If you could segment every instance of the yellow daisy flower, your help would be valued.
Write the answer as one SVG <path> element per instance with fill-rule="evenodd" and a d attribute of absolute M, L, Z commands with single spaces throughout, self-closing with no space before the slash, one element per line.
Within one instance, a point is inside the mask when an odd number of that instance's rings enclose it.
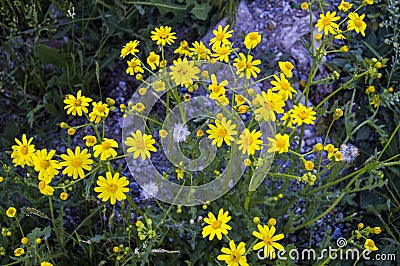
<path fill-rule="evenodd" d="M 290 62 L 288 61 L 284 61 L 286 62 L 278 62 L 279 67 L 280 69 L 287 78 L 291 78 L 292 76 L 292 70 L 294 69 L 294 65 Z"/>
<path fill-rule="evenodd" d="M 81 149 L 78 145 L 73 153 L 73 151 L 69 148 L 67 150 L 67 154 L 62 154 L 61 157 L 64 161 L 60 163 L 61 166 L 65 166 L 66 167 L 63 171 L 62 173 L 73 177 L 73 179 L 77 179 L 78 177 L 83 178 L 85 177 L 84 170 L 90 171 L 92 168 L 89 164 L 93 164 L 93 160 L 88 158 L 92 157 L 91 156 L 87 149 L 83 149 L 81 153 Z"/>
<path fill-rule="evenodd" d="M 279 133 L 275 135 L 275 138 L 269 138 L 268 136 L 269 146 L 268 152 L 270 153 L 275 152 L 279 152 L 277 153 L 281 154 L 288 151 L 290 144 L 289 139 L 289 135 L 286 134 L 282 135 Z"/>
<path fill-rule="evenodd" d="M 191 51 L 189 49 L 189 45 L 187 41 L 185 40 L 184 40 L 180 42 L 180 46 L 175 50 L 174 51 L 175 54 L 179 54 L 179 55 L 191 57 L 192 55 Z"/>
<path fill-rule="evenodd" d="M 189 50 L 192 52 L 192 56 L 197 57 L 197 60 L 206 60 L 210 59 L 210 57 L 211 51 L 206 47 L 202 41 L 198 42 L 199 41 L 195 41 L 192 45 L 193 45 L 193 48 L 189 48 Z"/>
<path fill-rule="evenodd" d="M 240 78 L 241 77 L 246 76 L 246 79 L 249 79 L 250 77 L 257 78 L 257 74 L 260 73 L 260 69 L 256 66 L 262 63 L 258 59 L 253 61 L 253 56 L 248 54 L 247 58 L 243 53 L 240 53 L 238 57 L 234 59 L 234 64 L 233 64 L 237 69 L 236 74 L 238 74 Z"/>
<path fill-rule="evenodd" d="M 94 102 L 92 103 L 93 107 L 93 109 L 91 113 L 89 113 L 89 121 L 93 123 L 98 124 L 101 120 L 102 119 L 107 117 L 109 113 L 109 109 L 107 104 L 106 103 L 102 103 L 102 101 L 98 101 L 100 102 Z"/>
<path fill-rule="evenodd" d="M 131 132 L 132 137 L 127 137 L 124 145 L 131 146 L 127 151 L 127 152 L 131 153 L 132 151 L 133 155 L 133 159 L 137 159 L 140 154 L 142 160 L 146 160 L 146 157 L 151 158 L 150 151 L 155 152 L 156 152 L 156 148 L 152 145 L 156 142 L 155 141 L 151 135 L 144 134 L 139 130 L 137 130 L 136 133 Z"/>
<path fill-rule="evenodd" d="M 46 149 L 41 149 L 43 150 L 38 150 L 32 158 L 33 158 L 33 163 L 35 171 L 39 172 L 38 177 L 39 180 L 50 180 L 56 175 L 59 173 L 58 169 L 62 169 L 58 162 L 58 161 L 52 159 L 55 154 L 56 150 L 50 150 L 48 153 Z"/>
<path fill-rule="evenodd" d="M 328 153 L 327 157 L 330 158 L 338 151 L 338 148 L 335 148 L 333 144 L 329 144 L 325 146 L 324 149 Z"/>
<path fill-rule="evenodd" d="M 342 12 L 345 12 L 352 8 L 353 4 L 350 3 L 343 0 L 342 0 L 339 6 L 338 5 L 338 10 Z"/>
<path fill-rule="evenodd" d="M 54 188 L 49 185 L 49 182 L 50 184 L 51 180 L 41 180 L 38 185 L 38 187 L 41 193 L 45 195 L 52 196 L 54 192 Z"/>
<path fill-rule="evenodd" d="M 336 34 L 339 27 L 338 24 L 334 23 L 341 18 L 338 16 L 336 16 L 336 12 L 335 11 L 331 13 L 330 11 L 326 11 L 328 12 L 324 15 L 325 14 L 320 14 L 320 18 L 317 22 L 316 27 L 318 27 L 318 32 L 322 32 L 320 31 L 324 30 L 324 35 L 326 35 L 326 37 L 329 33 L 333 34 Z"/>
<path fill-rule="evenodd" d="M 123 193 L 129 192 L 129 188 L 125 187 L 129 184 L 129 182 L 124 175 L 120 179 L 117 171 L 113 176 L 111 172 L 106 172 L 106 178 L 100 175 L 96 183 L 98 186 L 94 188 L 94 191 L 99 193 L 98 198 L 102 199 L 103 202 L 110 200 L 110 202 L 113 206 L 117 200 L 120 201 L 126 199 L 126 195 Z"/>
<path fill-rule="evenodd" d="M 135 75 L 137 73 L 144 73 L 144 71 L 142 67 L 141 66 L 141 61 L 139 59 L 135 58 L 134 57 L 131 61 L 127 61 L 128 67 L 126 70 L 126 74 L 133 75 Z"/>
<path fill-rule="evenodd" d="M 261 41 L 261 35 L 257 32 L 252 32 L 248 34 L 247 34 L 245 38 L 244 43 L 247 49 L 252 49 L 256 47 Z"/>
<path fill-rule="evenodd" d="M 258 250 L 262 248 L 264 248 L 264 257 L 267 258 L 269 257 L 273 259 L 277 256 L 276 255 L 275 248 L 279 250 L 284 250 L 284 247 L 280 244 L 276 242 L 284 238 L 284 234 L 280 234 L 274 235 L 276 231 L 276 230 L 275 226 L 268 227 L 267 225 L 263 225 L 258 224 L 257 227 L 259 231 L 260 232 L 254 231 L 253 231 L 252 235 L 263 241 L 257 243 L 253 248 L 254 250 Z"/>
<path fill-rule="evenodd" d="M 218 96 L 225 95 L 225 89 L 224 87 L 228 85 L 228 81 L 226 80 L 223 81 L 218 84 L 217 81 L 215 74 L 212 74 L 211 76 L 211 80 L 212 82 L 209 86 L 208 88 L 211 92 L 209 96 L 211 99 L 215 99 L 215 100 L 219 98 L 220 97 Z"/>
<path fill-rule="evenodd" d="M 25 250 L 22 248 L 18 248 L 14 250 L 14 256 L 18 257 L 23 255 L 25 254 Z"/>
<path fill-rule="evenodd" d="M 229 244 L 229 248 L 224 247 L 221 249 L 222 255 L 217 255 L 217 259 L 221 261 L 225 261 L 228 266 L 239 266 L 237 265 L 244 266 L 248 266 L 248 265 L 245 253 L 246 249 L 245 248 L 245 244 L 244 242 L 240 242 L 237 246 L 235 245 L 234 240 L 230 240 Z"/>
<path fill-rule="evenodd" d="M 97 138 L 96 137 L 91 135 L 88 135 L 86 136 L 82 139 L 86 141 L 85 144 L 88 147 L 94 146 L 97 142 Z"/>
<path fill-rule="evenodd" d="M 367 26 L 365 22 L 363 20 L 365 16 L 365 14 L 363 14 L 360 16 L 356 13 L 352 12 L 348 14 L 349 21 L 348 19 L 348 30 L 354 30 L 358 33 L 361 33 L 362 36 L 365 36 L 365 31 Z"/>
<path fill-rule="evenodd" d="M 70 114 L 74 116 L 79 115 L 77 116 L 82 116 L 82 113 L 88 113 L 87 105 L 88 106 L 89 106 L 89 102 L 92 102 L 92 99 L 81 95 L 81 90 L 79 90 L 76 97 L 72 95 L 69 94 L 65 96 L 64 103 L 67 105 L 63 108 L 68 110 L 67 111 L 68 116 Z"/>
<path fill-rule="evenodd" d="M 312 106 L 308 108 L 300 103 L 299 104 L 299 105 L 293 107 L 291 116 L 293 119 L 299 126 L 303 124 L 314 124 L 314 122 L 316 119 L 316 117 L 314 115 L 317 113 L 314 111 Z"/>
<path fill-rule="evenodd" d="M 217 46 L 214 50 L 215 54 L 210 55 L 213 57 L 215 57 L 215 59 L 221 62 L 229 63 L 229 55 L 236 49 L 232 49 L 231 45 L 224 45 L 220 46 Z"/>
<path fill-rule="evenodd" d="M 250 132 L 250 131 L 247 127 L 242 133 L 240 136 L 240 140 L 236 141 L 240 146 L 239 145 L 239 150 L 243 150 L 242 151 L 243 154 L 248 153 L 248 155 L 252 155 L 257 151 L 261 149 L 261 146 L 263 142 L 260 138 L 262 134 L 261 131 L 256 131 L 254 128 L 254 130 Z"/>
<path fill-rule="evenodd" d="M 120 58 L 124 58 L 129 54 L 135 55 L 135 54 L 140 51 L 136 48 L 138 47 L 140 42 L 137 40 L 133 40 L 135 41 L 131 41 L 125 44 L 121 50 Z"/>
<path fill-rule="evenodd" d="M 178 58 L 177 60 L 173 61 L 174 65 L 170 67 L 171 71 L 170 73 L 172 81 L 173 79 L 177 85 L 193 84 L 193 80 L 197 80 L 200 78 L 196 75 L 201 72 L 199 68 L 195 66 L 193 61 L 188 61 L 185 57 L 184 59 Z"/>
<path fill-rule="evenodd" d="M 280 75 L 280 79 L 277 75 L 274 75 L 275 81 L 271 81 L 270 83 L 274 86 L 272 89 L 272 91 L 278 91 L 278 94 L 282 96 L 283 100 L 285 100 L 285 102 L 288 98 L 292 99 L 292 93 L 297 94 L 297 91 L 295 90 L 294 89 L 289 82 L 285 77 L 285 76 L 282 72 Z"/>
<path fill-rule="evenodd" d="M 152 51 L 147 58 L 147 62 L 149 66 L 150 66 L 152 70 L 155 70 L 160 63 L 160 56 L 156 54 L 156 53 Z"/>
<path fill-rule="evenodd" d="M 150 32 L 152 33 L 151 38 L 154 41 L 156 41 L 157 45 L 165 46 L 166 44 L 170 45 L 173 44 L 175 39 L 177 39 L 178 38 L 174 35 L 176 34 L 175 32 L 171 32 L 172 28 L 168 26 L 160 26 L 159 28 L 155 28 L 155 30 Z"/>
<path fill-rule="evenodd" d="M 12 207 L 9 207 L 6 211 L 6 216 L 11 217 L 9 218 L 14 218 L 16 214 L 17 210 L 16 212 L 16 208 Z"/>
<path fill-rule="evenodd" d="M 166 85 L 165 82 L 161 81 L 163 80 L 159 80 L 155 82 L 152 85 L 153 89 L 157 92 L 160 92 L 165 90 L 166 89 Z"/>
<path fill-rule="evenodd" d="M 209 235 L 209 240 L 212 240 L 214 238 L 215 234 L 220 241 L 222 238 L 222 234 L 227 236 L 229 230 L 233 229 L 227 223 L 231 220 L 231 216 L 229 216 L 229 212 L 228 211 L 224 212 L 224 210 L 220 208 L 217 218 L 215 217 L 213 213 L 209 212 L 208 214 L 208 218 L 204 218 L 204 222 L 208 224 L 208 225 L 203 228 L 202 233 L 203 238 L 205 238 Z"/>
<path fill-rule="evenodd" d="M 311 161 L 304 161 L 304 163 L 305 169 L 310 171 L 314 169 L 314 163 Z"/>
<path fill-rule="evenodd" d="M 54 266 L 52 263 L 44 261 L 45 262 L 41 262 L 40 266 Z"/>
<path fill-rule="evenodd" d="M 234 124 L 230 124 L 233 122 L 230 120 L 227 121 L 225 117 L 224 117 L 220 120 L 215 120 L 215 125 L 211 124 L 207 126 L 210 128 L 206 131 L 209 135 L 208 138 L 213 139 L 212 144 L 212 145 L 216 145 L 217 147 L 221 147 L 222 143 L 225 142 L 229 147 L 231 144 L 230 142 L 234 140 L 233 136 L 237 134 L 237 131 L 235 131 L 236 125 Z"/>
<path fill-rule="evenodd" d="M 214 49 L 217 47 L 219 47 L 224 44 L 230 44 L 228 38 L 231 38 L 234 31 L 235 30 L 229 30 L 228 32 L 229 25 L 227 25 L 223 28 L 222 29 L 222 25 L 219 25 L 217 29 L 218 30 L 213 30 L 214 37 L 211 39 L 209 45 L 211 46 L 212 44 L 212 49 Z"/>
<path fill-rule="evenodd" d="M 110 157 L 116 157 L 117 153 L 113 148 L 118 148 L 118 143 L 113 139 L 104 138 L 101 144 L 96 145 L 93 149 L 94 153 L 94 157 L 98 158 L 100 154 L 100 160 L 104 161 L 105 160 Z"/>
<path fill-rule="evenodd" d="M 15 142 L 18 144 L 12 146 L 12 150 L 13 150 L 11 154 L 12 161 L 15 166 L 21 166 L 23 169 L 25 165 L 32 166 L 32 158 L 34 154 L 35 150 L 34 145 L 30 143 L 32 143 L 33 137 L 31 137 L 28 141 L 26 135 L 27 134 L 23 134 L 21 141 L 16 138 L 15 137 Z"/>
<path fill-rule="evenodd" d="M 274 112 L 279 113 L 284 113 L 283 107 L 285 106 L 285 103 L 281 95 L 275 93 L 274 94 L 270 88 L 267 92 L 267 93 L 263 91 L 261 95 L 257 94 L 256 99 L 257 102 L 260 107 L 259 107 L 255 110 L 255 114 L 258 115 L 259 119 L 263 119 L 266 121 L 275 121 L 276 117 Z"/>

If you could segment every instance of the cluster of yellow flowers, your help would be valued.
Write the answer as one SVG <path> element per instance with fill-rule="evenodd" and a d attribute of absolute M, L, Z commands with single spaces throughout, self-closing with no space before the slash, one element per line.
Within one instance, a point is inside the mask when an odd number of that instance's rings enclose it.
<path fill-rule="evenodd" d="M 268 224 L 261 225 L 259 217 L 254 217 L 254 223 L 256 223 L 258 231 L 253 231 L 252 235 L 258 239 L 251 245 L 248 252 L 246 252 L 245 243 L 241 242 L 236 246 L 235 241 L 230 239 L 227 232 L 233 228 L 227 224 L 232 219 L 228 211 L 224 211 L 224 209 L 220 209 L 218 213 L 217 217 L 211 212 L 208 213 L 208 217 L 204 218 L 204 221 L 207 225 L 203 227 L 202 234 L 203 238 L 208 237 L 211 242 L 216 235 L 218 240 L 222 240 L 223 235 L 229 242 L 229 248 L 223 247 L 221 250 L 223 254 L 218 256 L 217 259 L 225 262 L 229 265 L 248 265 L 246 257 L 249 251 L 263 249 L 265 258 L 269 258 L 273 259 L 276 257 L 276 253 L 275 249 L 282 250 L 285 248 L 276 241 L 284 239 L 284 234 L 276 234 L 276 219 L 272 218 L 268 219 Z M 256 241 L 261 239 L 260 243 Z"/>

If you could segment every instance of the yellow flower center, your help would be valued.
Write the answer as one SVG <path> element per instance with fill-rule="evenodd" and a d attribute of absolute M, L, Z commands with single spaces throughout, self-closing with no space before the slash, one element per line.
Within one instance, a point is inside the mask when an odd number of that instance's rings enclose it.
<path fill-rule="evenodd" d="M 285 82 L 281 83 L 281 85 L 282 89 L 287 90 L 289 90 L 290 86 L 290 84 Z"/>
<path fill-rule="evenodd" d="M 49 161 L 45 160 L 40 163 L 40 164 L 42 168 L 48 168 L 50 164 Z"/>
<path fill-rule="evenodd" d="M 236 252 L 232 252 L 230 259 L 231 259 L 231 262 L 237 262 L 235 263 L 239 262 L 241 256 L 240 256 L 239 252 L 235 251 Z"/>
<path fill-rule="evenodd" d="M 272 243 L 273 242 L 271 237 L 267 236 L 265 236 L 263 240 L 266 245 L 271 245 Z"/>
<path fill-rule="evenodd" d="M 130 62 L 129 65 L 130 67 L 135 68 L 136 68 L 137 65 L 136 62 Z"/>
<path fill-rule="evenodd" d="M 179 74 L 184 75 L 188 72 L 186 68 L 182 67 L 178 70 L 178 72 Z"/>
<path fill-rule="evenodd" d="M 291 63 L 287 62 L 284 64 L 284 67 L 289 70 L 292 70 L 293 67 L 292 67 Z"/>
<path fill-rule="evenodd" d="M 251 69 L 252 67 L 252 63 L 251 62 L 247 62 L 246 67 L 246 68 Z"/>
<path fill-rule="evenodd" d="M 146 146 L 145 142 L 142 138 L 142 140 L 138 141 L 137 145 L 138 149 L 144 149 Z"/>
<path fill-rule="evenodd" d="M 27 155 L 28 153 L 28 146 L 27 145 L 23 145 L 21 148 L 20 152 L 24 155 Z"/>
<path fill-rule="evenodd" d="M 45 188 L 46 184 L 44 181 L 40 181 L 42 182 L 39 182 L 39 189 L 42 190 Z"/>
<path fill-rule="evenodd" d="M 237 67 L 240 69 L 244 68 L 245 67 L 245 63 L 241 61 L 237 63 Z"/>
<path fill-rule="evenodd" d="M 108 186 L 108 190 L 111 192 L 115 192 L 118 188 L 119 187 L 115 184 L 111 184 Z"/>
<path fill-rule="evenodd" d="M 99 112 L 105 112 L 105 106 L 101 105 L 99 106 L 97 107 L 99 108 L 97 108 Z"/>
<path fill-rule="evenodd" d="M 330 25 L 331 21 L 332 20 L 328 17 L 325 17 L 322 22 L 324 26 L 326 26 Z"/>
<path fill-rule="evenodd" d="M 72 163 L 73 167 L 80 167 L 82 163 L 80 159 L 74 159 L 73 161 L 72 159 Z"/>
<path fill-rule="evenodd" d="M 273 110 L 274 109 L 274 105 L 273 101 L 269 101 L 267 102 L 270 110 Z"/>
<path fill-rule="evenodd" d="M 299 113 L 299 117 L 302 119 L 305 119 L 309 116 L 308 115 L 306 111 L 300 111 Z"/>
<path fill-rule="evenodd" d="M 222 41 L 224 38 L 224 34 L 223 33 L 219 33 L 216 37 L 216 38 L 218 41 Z"/>
<path fill-rule="evenodd" d="M 228 54 L 229 50 L 230 49 L 225 48 L 221 48 L 219 52 L 219 54 L 223 55 Z"/>
<path fill-rule="evenodd" d="M 258 34 L 256 33 L 251 33 L 249 36 L 250 40 L 254 41 L 257 40 L 258 36 Z"/>
<path fill-rule="evenodd" d="M 346 2 L 343 2 L 342 4 L 344 8 L 348 9 L 349 7 L 350 9 L 350 4 Z"/>
<path fill-rule="evenodd" d="M 362 27 L 363 23 L 363 21 L 359 19 L 355 19 L 354 21 L 354 25 L 358 28 Z"/>
<path fill-rule="evenodd" d="M 212 226 L 213 229 L 217 229 L 221 226 L 221 222 L 218 220 L 217 220 L 213 222 L 211 226 Z"/>
<path fill-rule="evenodd" d="M 160 31 L 159 36 L 161 39 L 166 39 L 168 36 L 169 35 L 165 32 L 161 32 Z"/>
<path fill-rule="evenodd" d="M 81 100 L 77 100 L 79 99 L 75 100 L 74 105 L 77 106 L 81 106 Z"/>
<path fill-rule="evenodd" d="M 107 141 L 106 141 L 102 143 L 102 146 L 103 150 L 107 150 L 111 148 L 111 143 Z"/>
<path fill-rule="evenodd" d="M 285 141 L 283 139 L 279 139 L 278 141 L 277 139 L 276 146 L 276 147 L 280 149 L 285 147 Z"/>
<path fill-rule="evenodd" d="M 219 129 L 218 132 L 218 136 L 223 137 L 225 137 L 227 135 L 227 131 L 224 129 Z"/>

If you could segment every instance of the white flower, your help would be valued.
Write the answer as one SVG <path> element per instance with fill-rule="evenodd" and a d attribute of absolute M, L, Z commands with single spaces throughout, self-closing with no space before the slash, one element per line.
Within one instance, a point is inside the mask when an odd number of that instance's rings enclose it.
<path fill-rule="evenodd" d="M 144 193 L 142 195 L 147 201 L 147 199 L 151 199 L 154 195 L 157 195 L 159 188 L 156 183 L 155 183 L 151 181 L 151 182 L 144 184 L 142 187 L 143 190 L 140 192 Z"/>
<path fill-rule="evenodd" d="M 187 137 L 190 135 L 190 131 L 188 131 L 187 127 L 181 123 L 176 123 L 173 130 L 173 138 L 175 142 L 182 142 L 186 141 Z"/>
<path fill-rule="evenodd" d="M 68 9 L 67 12 L 68 13 L 67 16 L 71 18 L 74 18 L 75 14 L 76 16 L 75 9 L 72 5 L 72 10 Z"/>
<path fill-rule="evenodd" d="M 358 148 L 351 144 L 342 144 L 340 150 L 340 151 L 342 155 L 342 161 L 348 163 L 350 163 L 355 160 L 358 155 L 359 155 L 359 151 Z"/>

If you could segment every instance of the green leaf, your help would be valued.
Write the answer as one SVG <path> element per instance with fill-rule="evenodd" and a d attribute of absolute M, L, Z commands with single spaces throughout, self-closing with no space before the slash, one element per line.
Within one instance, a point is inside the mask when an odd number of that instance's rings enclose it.
<path fill-rule="evenodd" d="M 64 67 L 65 66 L 67 62 L 68 56 L 66 53 L 61 53 L 58 49 L 46 46 L 46 45 L 39 44 L 34 47 L 34 51 L 35 57 L 41 59 L 42 63 L 46 65 L 49 64 L 53 64 L 60 67 Z"/>
<path fill-rule="evenodd" d="M 211 6 L 208 4 L 207 3 L 199 4 L 196 2 L 194 7 L 191 11 L 191 12 L 197 19 L 202 20 L 206 20 L 210 11 L 211 11 Z"/>

